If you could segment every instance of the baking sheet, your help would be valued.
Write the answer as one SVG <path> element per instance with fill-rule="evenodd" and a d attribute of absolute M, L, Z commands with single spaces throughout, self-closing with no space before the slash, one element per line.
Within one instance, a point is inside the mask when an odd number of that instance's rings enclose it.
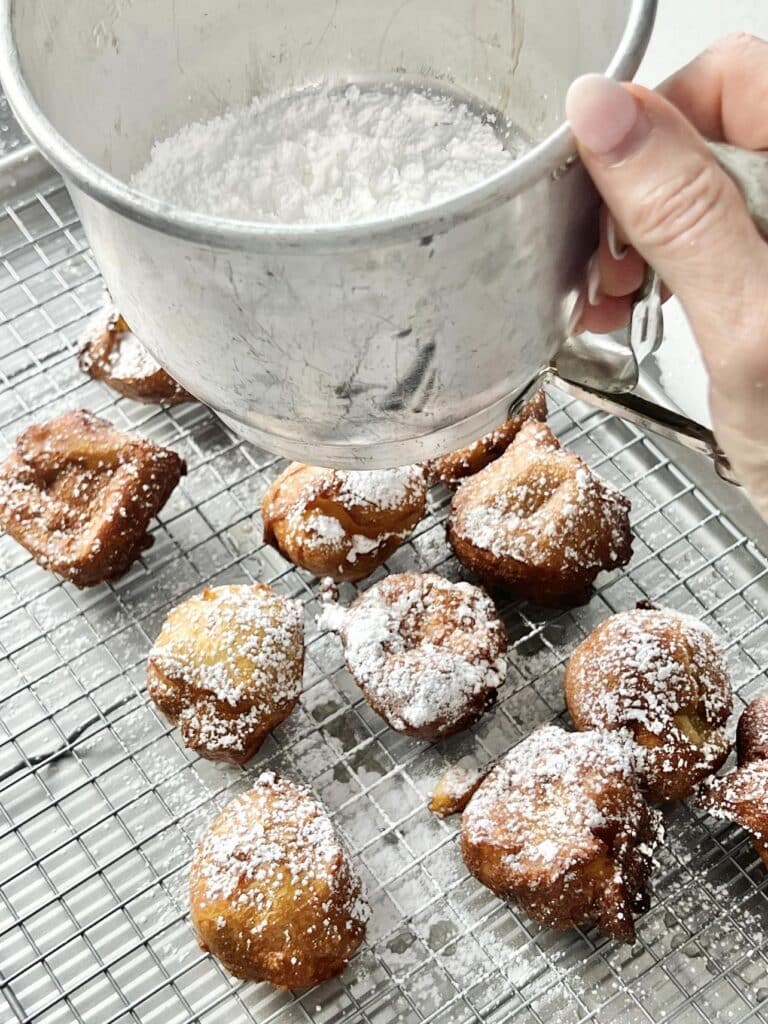
<path fill-rule="evenodd" d="M 161 410 L 124 400 L 80 373 L 74 354 L 84 325 L 101 300 L 102 284 L 66 191 L 55 174 L 27 164 L 27 174 L 7 174 L 0 228 L 0 457 L 26 425 L 80 405 L 175 449 L 187 459 L 190 471 L 160 516 L 153 547 L 122 580 L 81 593 L 44 572 L 9 538 L 0 536 L 0 1022 L 176 1023 L 189 1022 L 467 1022 L 768 1022 L 768 878 L 745 834 L 682 805 L 667 813 L 668 840 L 653 880 L 653 908 L 638 921 L 638 942 L 631 949 L 602 940 L 592 929 L 559 934 L 542 929 L 469 878 L 458 853 L 455 820 L 439 821 L 424 808 L 429 792 L 445 765 L 495 758 L 542 722 L 565 721 L 561 671 L 571 649 L 604 617 L 645 597 L 695 614 L 721 633 L 728 647 L 738 706 L 764 688 L 768 653 L 768 560 L 705 492 L 710 469 L 701 461 L 703 486 L 637 429 L 553 393 L 551 423 L 562 440 L 632 498 L 636 554 L 627 570 L 604 577 L 590 606 L 563 614 L 510 605 L 501 609 L 513 642 L 508 679 L 496 710 L 465 734 L 432 746 L 395 734 L 370 711 L 346 672 L 337 639 L 317 632 L 318 583 L 262 544 L 259 499 L 282 465 L 271 455 L 239 441 L 200 405 Z M 310 784 L 334 817 L 368 885 L 373 913 L 367 941 L 343 976 L 308 992 L 289 993 L 234 981 L 197 948 L 187 918 L 186 873 L 195 841 L 220 806 L 268 767 Z M 145 657 L 168 609 L 205 585 L 259 579 L 305 602 L 307 636 L 305 691 L 300 705 L 245 770 L 213 765 L 190 754 L 146 698 Z M 448 494 L 435 490 L 426 519 L 388 563 L 388 570 L 433 569 L 455 579 L 461 573 L 443 538 Z"/>

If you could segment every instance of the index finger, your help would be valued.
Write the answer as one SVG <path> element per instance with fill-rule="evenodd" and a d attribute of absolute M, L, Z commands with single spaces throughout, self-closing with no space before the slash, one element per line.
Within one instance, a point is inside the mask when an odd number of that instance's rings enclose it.
<path fill-rule="evenodd" d="M 768 118 L 764 117 L 768 106 L 768 42 L 746 34 L 735 34 L 720 40 L 659 86 L 658 91 L 677 107 L 706 138 L 754 150 L 768 149 Z"/>

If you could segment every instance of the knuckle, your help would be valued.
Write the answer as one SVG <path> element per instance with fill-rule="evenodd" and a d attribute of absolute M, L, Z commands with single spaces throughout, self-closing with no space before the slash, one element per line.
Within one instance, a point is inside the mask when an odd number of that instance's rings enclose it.
<path fill-rule="evenodd" d="M 727 58 L 742 57 L 745 53 L 758 49 L 768 52 L 768 42 L 748 32 L 738 31 L 726 34 L 709 47 L 707 52 L 719 58 Z"/>
<path fill-rule="evenodd" d="M 722 217 L 727 206 L 729 180 L 715 163 L 702 156 L 699 160 L 691 162 L 677 174 L 650 190 L 641 198 L 636 215 L 637 232 L 646 244 L 665 248 L 690 245 L 709 233 Z"/>

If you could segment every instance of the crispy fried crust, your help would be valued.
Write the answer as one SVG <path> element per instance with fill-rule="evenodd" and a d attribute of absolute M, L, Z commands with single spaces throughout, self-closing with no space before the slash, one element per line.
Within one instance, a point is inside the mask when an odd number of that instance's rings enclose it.
<path fill-rule="evenodd" d="M 600 571 L 613 569 L 630 561 L 632 546 L 628 499 L 594 475 L 579 457 L 562 449 L 547 425 L 531 421 L 525 423 L 505 454 L 460 486 L 453 498 L 448 526 L 448 539 L 461 562 L 489 586 L 501 588 L 514 596 L 543 606 L 568 607 L 588 602 L 593 582 Z"/>
<path fill-rule="evenodd" d="M 435 574 L 404 573 L 391 575 L 359 595 L 344 617 L 341 633 L 348 669 L 372 708 L 395 730 L 425 740 L 443 739 L 460 731 L 478 719 L 493 704 L 506 676 L 507 635 L 489 596 L 479 588 L 466 583 L 455 584 Z"/>
<path fill-rule="evenodd" d="M 255 754 L 267 736 L 293 709 L 301 693 L 304 653 L 301 605 L 281 596 L 264 584 L 210 587 L 171 610 L 148 658 L 147 685 L 151 698 L 172 724 L 179 726 L 185 744 L 205 758 L 243 764 Z"/>
<path fill-rule="evenodd" d="M 424 470 L 416 466 L 370 473 L 337 471 L 293 463 L 271 485 L 262 502 L 264 539 L 289 560 L 319 577 L 330 577 L 337 581 L 355 581 L 365 578 L 391 555 L 425 515 L 427 486 Z"/>
<path fill-rule="evenodd" d="M 489 769 L 481 770 L 472 770 L 459 767 L 449 767 L 439 778 L 431 795 L 428 809 L 433 813 L 441 817 L 447 817 L 462 812 L 466 807 L 488 773 Z"/>
<path fill-rule="evenodd" d="M 757 697 L 746 707 L 739 720 L 737 732 L 737 746 L 739 767 L 724 777 L 712 780 L 700 788 L 697 801 L 699 806 L 715 816 L 738 824 L 751 834 L 754 847 L 768 870 L 768 692 Z"/>
<path fill-rule="evenodd" d="M 754 760 L 737 768 L 722 778 L 713 779 L 701 786 L 697 799 L 697 805 L 714 816 L 738 824 L 751 834 L 755 849 L 768 869 L 768 760 Z"/>
<path fill-rule="evenodd" d="M 758 760 L 768 760 L 768 691 L 756 698 L 746 707 L 739 720 L 737 731 L 737 748 L 739 765 Z"/>
<path fill-rule="evenodd" d="M 138 402 L 174 405 L 195 401 L 191 395 L 154 361 L 131 331 L 123 317 L 117 312 L 105 311 L 105 324 L 99 331 L 89 327 L 89 333 L 82 345 L 78 357 L 80 369 L 94 379 L 102 381 L 115 391 Z M 126 355 L 129 347 L 131 351 L 130 363 L 121 361 L 121 353 Z"/>
<path fill-rule="evenodd" d="M 38 563 L 82 588 L 121 576 L 152 541 L 147 529 L 150 520 L 163 506 L 187 468 L 180 456 L 138 435 L 119 432 L 107 422 L 84 410 L 68 412 L 42 425 L 32 425 L 17 438 L 15 448 L 0 468 L 0 526 L 28 550 Z"/>
<path fill-rule="evenodd" d="M 551 726 L 536 731 L 510 752 L 478 788 L 462 815 L 461 852 L 469 870 L 499 897 L 516 901 L 538 923 L 559 929 L 594 923 L 605 936 L 629 943 L 635 940 L 633 913 L 647 907 L 646 885 L 652 868 L 652 852 L 660 833 L 660 818 L 644 801 L 635 776 L 631 745 L 616 734 L 599 732 L 572 734 Z"/>
<path fill-rule="evenodd" d="M 475 474 L 502 455 L 512 442 L 525 422 L 529 420 L 546 421 L 547 409 L 545 392 L 541 390 L 526 404 L 518 415 L 514 416 L 490 433 L 465 448 L 451 452 L 427 463 L 427 472 L 430 480 L 442 483 L 453 490 L 467 477 Z"/>
<path fill-rule="evenodd" d="M 282 988 L 298 989 L 315 985 L 340 973 L 363 939 L 368 915 L 362 884 L 324 809 L 304 787 L 297 786 L 268 772 L 261 775 L 253 789 L 239 795 L 222 810 L 197 848 L 190 872 L 190 915 L 202 948 L 213 954 L 232 975 L 245 980 L 265 981 Z"/>
<path fill-rule="evenodd" d="M 572 654 L 565 671 L 565 693 L 568 709 L 577 729 L 630 729 L 644 751 L 642 775 L 649 798 L 659 801 L 680 800 L 690 795 L 696 785 L 722 765 L 731 749 L 725 730 L 733 702 L 729 673 L 721 644 L 710 630 L 693 617 L 665 609 L 637 609 L 612 616 L 598 626 Z"/>

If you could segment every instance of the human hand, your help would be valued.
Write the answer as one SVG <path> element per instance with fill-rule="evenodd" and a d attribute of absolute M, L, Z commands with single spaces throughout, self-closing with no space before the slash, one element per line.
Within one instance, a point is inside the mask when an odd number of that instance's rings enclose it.
<path fill-rule="evenodd" d="M 768 42 L 742 35 L 726 37 L 652 92 L 635 85 L 621 85 L 594 74 L 575 81 L 568 94 L 566 108 L 583 160 L 607 205 L 602 215 L 601 242 L 588 270 L 588 294 L 578 328 L 603 333 L 627 323 L 634 294 L 642 283 L 646 261 L 652 265 L 683 305 L 710 376 L 710 404 L 715 434 L 737 477 L 764 518 L 768 519 L 768 246 L 754 226 L 739 191 L 708 150 L 702 137 L 756 150 L 768 148 Z"/>

